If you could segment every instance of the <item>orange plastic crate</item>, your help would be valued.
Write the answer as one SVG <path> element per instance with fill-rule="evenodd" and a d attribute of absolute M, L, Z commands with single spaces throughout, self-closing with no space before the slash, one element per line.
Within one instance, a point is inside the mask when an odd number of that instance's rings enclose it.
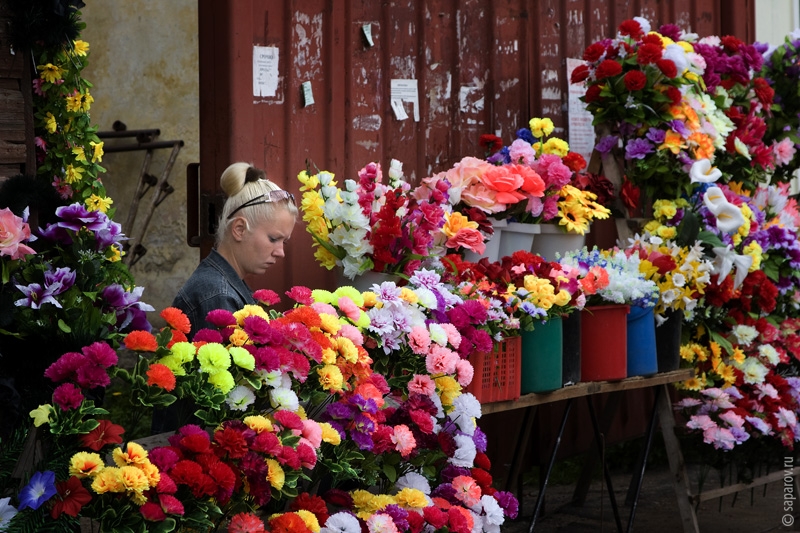
<path fill-rule="evenodd" d="M 465 391 L 471 393 L 482 403 L 488 403 L 516 399 L 520 397 L 521 365 L 521 336 L 508 337 L 499 343 L 495 343 L 491 352 L 477 352 L 470 355 L 468 359 L 474 369 L 474 378 Z"/>

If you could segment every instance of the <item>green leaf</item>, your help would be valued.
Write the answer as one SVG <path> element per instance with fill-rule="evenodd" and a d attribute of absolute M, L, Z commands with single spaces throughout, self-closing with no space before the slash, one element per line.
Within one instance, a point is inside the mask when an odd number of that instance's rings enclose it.
<path fill-rule="evenodd" d="M 387 464 L 383 464 L 383 473 L 392 484 L 397 480 L 397 472 L 394 466 Z"/>
<path fill-rule="evenodd" d="M 59 318 L 57 323 L 60 330 L 68 334 L 72 332 L 72 330 L 64 321 L 64 320 Z"/>

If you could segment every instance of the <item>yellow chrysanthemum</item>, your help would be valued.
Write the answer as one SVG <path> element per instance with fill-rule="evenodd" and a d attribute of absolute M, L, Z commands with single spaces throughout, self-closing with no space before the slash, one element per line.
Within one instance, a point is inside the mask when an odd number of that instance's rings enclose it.
<path fill-rule="evenodd" d="M 93 151 L 92 160 L 93 163 L 102 162 L 102 158 L 104 154 L 104 142 L 98 142 L 90 141 L 90 145 Z"/>
<path fill-rule="evenodd" d="M 88 452 L 78 452 L 71 457 L 69 467 L 69 475 L 83 479 L 88 477 L 95 476 L 101 472 L 105 467 L 104 463 L 99 454 Z"/>
<path fill-rule="evenodd" d="M 58 66 L 51 63 L 46 64 L 37 66 L 37 70 L 41 71 L 40 76 L 45 82 L 54 83 L 60 79 L 63 74 L 63 70 Z"/>
<path fill-rule="evenodd" d="M 747 356 L 745 354 L 739 347 L 735 348 L 733 354 L 731 354 L 731 359 L 736 363 L 740 365 L 745 361 Z"/>
<path fill-rule="evenodd" d="M 322 441 L 333 445 L 338 446 L 341 442 L 341 435 L 330 423 L 322 422 L 318 424 L 322 430 Z"/>
<path fill-rule="evenodd" d="M 325 332 L 329 334 L 334 335 L 339 332 L 341 328 L 341 324 L 338 316 L 334 316 L 326 313 L 320 313 L 321 324 L 320 329 Z"/>
<path fill-rule="evenodd" d="M 273 488 L 280 490 L 283 488 L 285 481 L 285 473 L 278 461 L 271 458 L 267 458 L 266 461 L 268 467 L 267 480 Z"/>
<path fill-rule="evenodd" d="M 228 369 L 231 364 L 231 358 L 227 349 L 222 345 L 218 343 L 208 343 L 200 347 L 197 353 L 197 358 L 200 365 L 200 371 L 212 374 Z"/>
<path fill-rule="evenodd" d="M 536 117 L 529 120 L 529 127 L 531 131 L 536 138 L 541 138 L 550 135 L 554 130 L 554 124 L 551 119 L 547 118 L 540 118 Z"/>
<path fill-rule="evenodd" d="M 54 116 L 51 112 L 47 112 L 45 120 L 45 127 L 48 133 L 54 133 L 57 129 L 57 122 Z"/>
<path fill-rule="evenodd" d="M 106 213 L 113 203 L 112 199 L 108 197 L 101 197 L 93 193 L 90 197 L 85 200 L 85 203 L 89 211 L 99 211 L 103 213 Z"/>
<path fill-rule="evenodd" d="M 406 487 L 399 491 L 395 496 L 398 505 L 406 510 L 415 509 L 422 509 L 428 506 L 428 500 L 425 494 L 421 490 Z"/>
<path fill-rule="evenodd" d="M 117 467 L 108 467 L 101 470 L 94 478 L 91 485 L 92 490 L 97 494 L 125 492 L 125 487 L 121 475 L 121 469 Z"/>
<path fill-rule="evenodd" d="M 687 390 L 694 391 L 698 391 L 702 389 L 705 383 L 699 379 L 699 378 L 695 376 L 683 382 L 682 386 Z"/>
<path fill-rule="evenodd" d="M 334 392 L 338 392 L 342 390 L 343 380 L 343 376 L 340 369 L 334 365 L 326 365 L 316 370 L 319 377 L 319 383 L 323 390 Z"/>
<path fill-rule="evenodd" d="M 743 252 L 746 255 L 750 255 L 753 259 L 752 263 L 749 269 L 749 272 L 753 272 L 760 269 L 762 258 L 762 248 L 757 241 L 753 240 L 753 241 L 744 247 Z"/>
<path fill-rule="evenodd" d="M 717 372 L 720 377 L 726 385 L 733 385 L 736 381 L 736 375 L 734 371 L 734 367 L 721 363 L 718 368 Z"/>
<path fill-rule="evenodd" d="M 88 42 L 81 40 L 74 40 L 73 43 L 73 47 L 72 51 L 75 55 L 80 56 L 85 56 L 89 53 L 90 46 Z"/>
<path fill-rule="evenodd" d="M 68 164 L 65 171 L 65 182 L 68 184 L 72 184 L 78 182 L 82 179 L 82 175 L 84 171 L 84 169 L 80 167 L 76 167 L 71 164 Z"/>
<path fill-rule="evenodd" d="M 241 309 L 233 313 L 233 314 L 236 319 L 239 326 L 243 326 L 245 319 L 251 316 L 258 316 L 265 319 L 265 320 L 269 320 L 270 318 L 267 312 L 260 305 L 248 304 Z"/>
<path fill-rule="evenodd" d="M 229 337 L 229 342 L 236 347 L 240 347 L 244 345 L 249 341 L 249 337 L 245 331 L 238 328 L 233 330 Z"/>
<path fill-rule="evenodd" d="M 569 152 L 569 146 L 567 142 L 558 138 L 554 137 L 549 139 L 543 144 L 542 149 L 542 154 L 550 154 L 557 155 L 560 157 L 566 156 Z"/>
<path fill-rule="evenodd" d="M 235 381 L 231 373 L 227 370 L 223 370 L 209 375 L 208 382 L 214 386 L 224 394 L 226 394 L 232 390 L 235 385 Z"/>
<path fill-rule="evenodd" d="M 253 355 L 247 350 L 237 346 L 229 347 L 229 353 L 230 353 L 234 364 L 240 368 L 252 371 L 255 367 L 255 360 Z"/>
<path fill-rule="evenodd" d="M 304 509 L 300 509 L 294 512 L 303 520 L 306 527 L 314 533 L 318 533 L 321 529 L 319 522 L 316 517 L 313 513 Z"/>
<path fill-rule="evenodd" d="M 252 430 L 259 434 L 265 431 L 269 432 L 273 431 L 273 426 L 271 421 L 265 417 L 261 415 L 252 415 L 244 418 L 243 422 Z"/>
<path fill-rule="evenodd" d="M 139 465 L 149 462 L 147 451 L 139 444 L 131 441 L 127 443 L 125 450 L 124 448 L 115 448 L 112 453 L 112 457 L 116 465 L 121 467 L 127 465 Z"/>

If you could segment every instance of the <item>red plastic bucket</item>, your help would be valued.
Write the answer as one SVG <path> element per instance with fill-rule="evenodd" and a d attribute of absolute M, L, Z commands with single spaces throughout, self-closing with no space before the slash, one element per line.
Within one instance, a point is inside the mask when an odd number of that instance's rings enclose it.
<path fill-rule="evenodd" d="M 627 316 L 629 312 L 629 305 L 605 305 L 588 307 L 581 311 L 581 381 L 607 381 L 620 380 L 627 377 Z"/>

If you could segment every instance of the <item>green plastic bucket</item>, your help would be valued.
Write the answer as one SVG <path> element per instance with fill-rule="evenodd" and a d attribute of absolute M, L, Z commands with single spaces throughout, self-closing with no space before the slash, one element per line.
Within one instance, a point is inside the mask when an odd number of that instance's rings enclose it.
<path fill-rule="evenodd" d="M 554 317 L 545 322 L 536 322 L 534 331 L 522 331 L 522 360 L 521 393 L 537 393 L 553 391 L 562 387 L 562 349 L 563 345 L 562 328 L 562 318 Z"/>

